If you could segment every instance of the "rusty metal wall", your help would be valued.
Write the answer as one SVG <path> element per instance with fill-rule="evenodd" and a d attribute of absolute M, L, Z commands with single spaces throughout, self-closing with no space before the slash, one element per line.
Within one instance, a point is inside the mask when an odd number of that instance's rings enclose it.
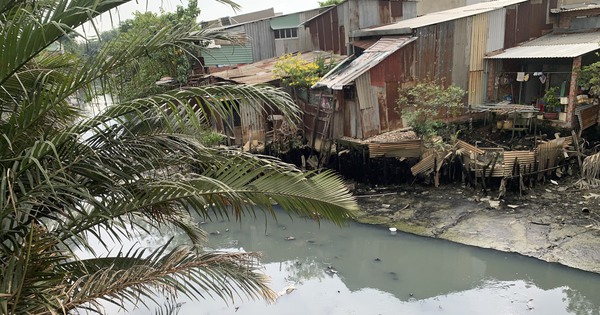
<path fill-rule="evenodd" d="M 310 35 L 310 45 L 313 50 L 323 50 L 327 51 L 331 50 L 338 54 L 346 54 L 346 44 L 350 42 L 350 37 L 352 32 L 359 29 L 391 23 L 398 21 L 408 16 L 416 17 L 416 5 L 411 2 L 406 2 L 402 0 L 349 0 L 339 5 L 314 19 L 308 23 Z"/>
<path fill-rule="evenodd" d="M 539 1 L 529 1 L 506 8 L 506 23 L 504 45 L 505 49 L 517 46 L 518 44 L 543 35 L 552 30 L 553 26 L 547 8 L 556 4 L 556 0 L 543 0 Z"/>
<path fill-rule="evenodd" d="M 429 26 L 417 29 L 415 34 L 418 38 L 416 42 L 414 55 L 416 59 L 416 79 L 420 80 L 428 78 L 434 79 L 439 82 L 451 83 L 453 67 L 452 62 L 453 60 L 455 21 L 451 21 L 443 23 Z"/>
<path fill-rule="evenodd" d="M 254 62 L 270 58 L 275 57 L 275 40 L 273 30 L 271 29 L 270 20 L 266 19 L 264 20 L 258 21 L 250 23 L 244 25 L 244 31 L 254 44 L 252 46 L 253 56 Z"/>
<path fill-rule="evenodd" d="M 359 101 L 360 117 L 362 124 L 362 138 L 367 138 L 379 134 L 380 132 L 379 106 L 376 94 L 372 87 L 369 73 L 365 73 L 357 78 L 355 82 Z"/>

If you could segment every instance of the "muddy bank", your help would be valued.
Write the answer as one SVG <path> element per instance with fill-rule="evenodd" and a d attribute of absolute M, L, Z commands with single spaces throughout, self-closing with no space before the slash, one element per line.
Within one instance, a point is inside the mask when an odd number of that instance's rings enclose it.
<path fill-rule="evenodd" d="M 472 188 L 454 185 L 448 185 L 438 188 L 405 185 L 381 188 L 375 187 L 359 187 L 355 191 L 362 209 L 356 216 L 358 222 L 395 227 L 399 230 L 419 235 L 444 239 L 463 244 L 509 252 L 514 252 L 549 262 L 553 262 L 583 270 L 600 273 L 600 192 L 593 189 L 580 189 L 575 183 L 575 179 L 567 179 L 537 186 L 521 196 L 517 193 L 498 200 L 494 196 L 497 192 L 486 195 Z"/>

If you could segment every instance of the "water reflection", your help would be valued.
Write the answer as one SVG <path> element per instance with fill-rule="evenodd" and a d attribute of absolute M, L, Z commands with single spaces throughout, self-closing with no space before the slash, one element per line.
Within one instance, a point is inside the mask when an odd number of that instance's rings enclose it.
<path fill-rule="evenodd" d="M 266 226 L 263 218 L 255 220 L 245 219 L 243 223 L 215 222 L 204 224 L 212 248 L 234 251 L 242 250 L 263 252 L 264 272 L 272 277 L 272 289 L 284 293 L 290 286 L 295 289 L 281 296 L 276 303 L 268 305 L 263 301 L 248 301 L 240 299 L 228 304 L 220 300 L 207 300 L 193 301 L 182 299 L 175 301 L 182 304 L 179 315 L 202 314 L 361 314 L 559 314 L 600 314 L 600 276 L 534 260 L 517 255 L 481 249 L 405 234 L 391 235 L 386 228 L 353 224 L 342 229 L 323 221 L 320 226 L 314 222 L 296 218 L 292 220 L 281 214 L 278 222 L 270 221 Z M 143 246 L 152 246 L 158 238 L 166 237 L 161 235 L 140 241 Z M 138 309 L 129 314 L 149 314 L 148 309 Z M 185 235 L 175 240 L 186 241 Z M 107 309 L 111 315 L 118 310 Z"/>
<path fill-rule="evenodd" d="M 220 234 L 210 236 L 211 246 L 225 247 L 233 242 L 245 250 L 264 252 L 267 273 L 273 277 L 275 291 L 293 283 L 297 290 L 282 298 L 274 305 L 256 307 L 255 303 L 235 304 L 248 311 L 242 314 L 281 314 L 281 303 L 301 312 L 282 312 L 288 314 L 396 314 L 400 311 L 404 314 L 480 314 L 598 314 L 600 307 L 600 276 L 534 260 L 517 255 L 476 248 L 404 234 L 391 235 L 385 228 L 352 224 L 342 229 L 326 223 L 317 224 L 299 219 L 290 220 L 282 215 L 277 223 L 272 222 L 265 227 L 263 219 L 237 224 L 218 222 L 205 225 L 208 230 L 220 230 Z M 313 309 L 303 304 L 313 300 Z M 362 302 L 369 306 L 363 309 Z"/>

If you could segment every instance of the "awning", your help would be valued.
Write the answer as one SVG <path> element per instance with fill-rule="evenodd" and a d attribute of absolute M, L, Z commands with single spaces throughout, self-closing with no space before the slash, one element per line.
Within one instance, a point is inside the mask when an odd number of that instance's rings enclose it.
<path fill-rule="evenodd" d="M 531 46 L 524 46 L 516 47 L 505 50 L 505 52 L 496 55 L 485 57 L 488 59 L 524 59 L 547 58 L 574 58 L 600 49 L 600 45 L 597 43 L 584 43 L 580 44 L 553 45 Z"/>

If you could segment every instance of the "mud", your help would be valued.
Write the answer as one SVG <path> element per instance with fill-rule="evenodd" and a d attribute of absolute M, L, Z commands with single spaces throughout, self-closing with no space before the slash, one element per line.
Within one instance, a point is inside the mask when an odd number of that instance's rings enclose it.
<path fill-rule="evenodd" d="M 439 238 L 463 244 L 509 252 L 514 252 L 542 260 L 596 273 L 600 273 L 600 193 L 597 189 L 579 189 L 575 177 L 537 186 L 521 195 L 514 193 L 498 201 L 493 192 L 488 195 L 472 188 L 453 185 L 446 185 L 439 188 L 406 185 L 389 187 L 358 187 L 355 191 L 362 209 L 355 214 L 357 221 L 372 224 L 378 224 L 396 228 L 401 231 L 429 237 Z"/>

